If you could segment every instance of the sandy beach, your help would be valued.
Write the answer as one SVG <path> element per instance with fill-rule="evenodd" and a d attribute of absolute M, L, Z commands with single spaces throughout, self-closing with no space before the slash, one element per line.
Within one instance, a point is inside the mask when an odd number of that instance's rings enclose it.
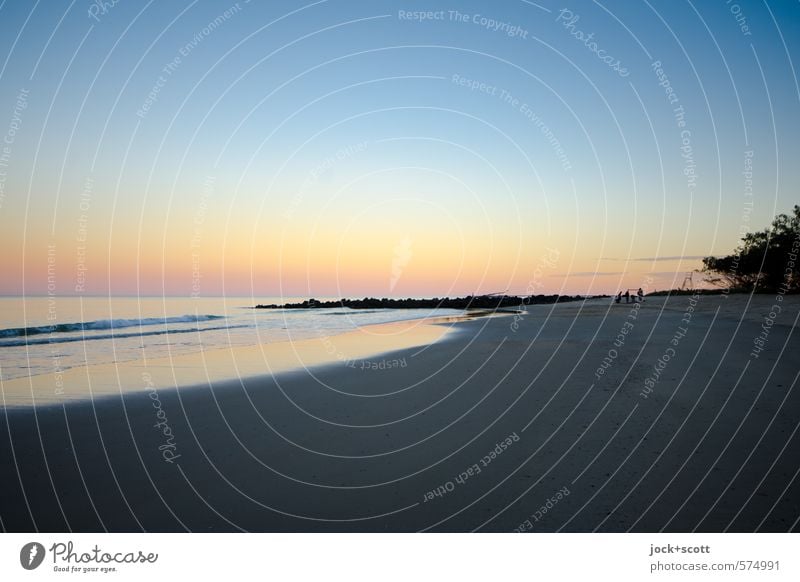
<path fill-rule="evenodd" d="M 611 531 L 797 531 L 800 514 L 800 434 L 798 296 L 654 296 L 640 305 L 612 304 L 607 300 L 527 307 L 525 314 L 425 325 L 403 348 L 380 339 L 381 333 L 332 338 L 346 358 L 334 361 L 308 356 L 306 369 L 243 367 L 240 380 L 204 382 L 198 371 L 186 374 L 176 391 L 152 365 L 139 385 L 92 400 L 5 407 L 0 434 L 0 464 L 7 468 L 0 504 L 5 531 Z"/>

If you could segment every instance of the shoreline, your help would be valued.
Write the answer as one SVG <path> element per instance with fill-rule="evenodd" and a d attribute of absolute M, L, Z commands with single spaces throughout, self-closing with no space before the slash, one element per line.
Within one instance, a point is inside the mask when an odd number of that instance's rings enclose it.
<path fill-rule="evenodd" d="M 368 359 L 406 349 L 428 347 L 443 339 L 453 330 L 444 328 L 444 324 L 500 315 L 484 310 L 453 316 L 440 316 L 367 325 L 347 332 L 313 338 L 201 350 L 194 353 L 123 362 L 75 366 L 61 371 L 58 378 L 58 385 L 73 386 L 61 392 L 56 384 L 56 373 L 47 373 L 9 379 L 2 382 L 2 400 L 0 406 L 12 410 L 91 401 L 101 398 L 145 391 L 151 385 L 159 386 L 159 390 L 183 390 L 214 383 L 243 381 L 250 378 L 303 371 L 309 368 Z"/>

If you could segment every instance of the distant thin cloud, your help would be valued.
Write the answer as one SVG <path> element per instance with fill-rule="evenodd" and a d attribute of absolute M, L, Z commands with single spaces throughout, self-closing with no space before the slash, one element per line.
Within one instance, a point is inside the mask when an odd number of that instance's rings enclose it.
<path fill-rule="evenodd" d="M 702 260 L 706 256 L 690 255 L 692 256 L 675 256 L 653 257 L 620 258 L 611 258 L 607 257 L 601 258 L 598 260 L 607 261 L 645 262 L 664 261 L 677 261 Z"/>
<path fill-rule="evenodd" d="M 622 271 L 610 272 L 599 272 L 588 271 L 584 272 L 564 273 L 548 275 L 550 277 L 557 278 L 580 277 L 603 277 L 614 276 L 637 275 L 641 275 L 642 273 L 636 272 L 626 272 Z M 684 276 L 685 272 L 684 270 L 674 270 L 672 271 L 650 271 L 643 273 L 652 276 L 663 277 L 671 277 Z"/>

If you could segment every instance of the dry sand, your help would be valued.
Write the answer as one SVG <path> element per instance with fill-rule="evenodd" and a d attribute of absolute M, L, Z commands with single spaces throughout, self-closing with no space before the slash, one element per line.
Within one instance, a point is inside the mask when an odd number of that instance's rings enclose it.
<path fill-rule="evenodd" d="M 383 349 L 378 340 L 360 339 L 352 362 L 315 362 L 312 368 L 173 390 L 154 380 L 155 394 L 144 387 L 89 401 L 5 410 L 0 439 L 0 465 L 4 468 L 0 515 L 4 530 L 89 531 L 515 531 L 797 531 L 800 514 L 800 423 L 798 297 L 705 296 L 696 301 L 683 297 L 649 299 L 641 306 L 610 304 L 604 300 L 530 307 L 525 315 L 443 323 L 424 340 L 434 344 L 366 356 Z M 751 355 L 760 335 L 762 352 Z"/>

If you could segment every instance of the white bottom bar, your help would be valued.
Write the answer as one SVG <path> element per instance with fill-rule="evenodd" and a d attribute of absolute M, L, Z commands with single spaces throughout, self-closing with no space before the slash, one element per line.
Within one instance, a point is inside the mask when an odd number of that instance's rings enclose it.
<path fill-rule="evenodd" d="M 359 581 L 476 580 L 612 580 L 616 582 L 648 580 L 713 580 L 734 575 L 735 580 L 799 580 L 798 557 L 800 537 L 793 534 L 448 534 L 36 534 L 4 534 L 0 536 L 0 580 L 47 579 L 168 580 L 194 575 L 203 580 L 242 579 L 289 580 Z"/>

